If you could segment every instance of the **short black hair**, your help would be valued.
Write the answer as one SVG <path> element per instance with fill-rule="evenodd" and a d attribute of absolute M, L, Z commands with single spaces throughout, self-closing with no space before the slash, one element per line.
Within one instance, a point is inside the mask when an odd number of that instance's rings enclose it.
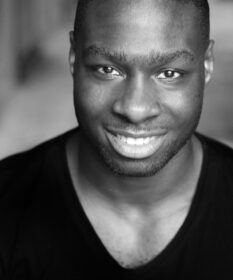
<path fill-rule="evenodd" d="M 175 1 L 182 4 L 192 4 L 198 9 L 200 16 L 200 24 L 202 32 L 203 41 L 205 45 L 205 48 L 207 48 L 209 44 L 210 34 L 210 12 L 208 0 L 169 0 L 171 1 Z M 99 0 L 78 0 L 75 18 L 74 25 L 74 36 L 76 39 L 78 34 L 79 34 L 83 24 L 85 17 L 86 10 L 90 2 L 97 1 Z"/>

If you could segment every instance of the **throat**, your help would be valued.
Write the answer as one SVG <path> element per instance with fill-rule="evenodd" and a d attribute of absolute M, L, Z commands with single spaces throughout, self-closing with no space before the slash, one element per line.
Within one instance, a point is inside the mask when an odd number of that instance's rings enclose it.
<path fill-rule="evenodd" d="M 132 269 L 146 265 L 154 259 L 165 250 L 165 249 L 174 238 L 184 222 L 189 210 L 189 205 L 186 206 L 172 213 L 168 214 L 163 217 L 151 218 L 141 217 L 131 221 L 120 218 L 114 214 L 102 213 L 101 217 L 94 217 L 90 215 L 89 218 L 94 229 L 100 241 L 104 246 L 109 255 L 121 266 L 125 268 Z"/>
<path fill-rule="evenodd" d="M 184 165 L 174 166 L 174 162 L 164 169 L 154 177 L 149 177 L 146 185 L 145 178 L 123 178 L 115 177 L 111 174 L 105 173 L 98 168 L 90 168 L 92 172 L 85 173 L 81 166 L 79 166 L 78 161 L 79 155 L 78 150 L 68 149 L 68 162 L 72 180 L 75 190 L 86 216 L 99 239 L 107 251 L 118 264 L 126 268 L 135 268 L 146 264 L 158 256 L 169 244 L 176 236 L 183 224 L 189 211 L 196 189 L 198 179 L 200 174 L 202 158 L 202 152 L 200 144 L 196 144 L 196 152 L 191 154 L 196 155 L 192 161 L 192 164 L 187 164 L 185 170 L 180 167 Z"/>
<path fill-rule="evenodd" d="M 83 149 L 86 147 L 81 145 L 82 143 L 81 138 L 76 137 L 70 138 L 67 147 L 69 169 L 75 189 L 79 197 L 90 197 L 87 199 L 99 199 L 119 209 L 122 206 L 128 205 L 143 210 L 153 209 L 166 201 L 172 199 L 176 196 L 186 196 L 188 192 L 192 192 L 196 184 L 196 175 L 193 157 L 188 152 L 184 153 L 176 159 L 176 164 L 172 161 L 162 170 L 154 176 L 142 177 L 127 177 L 114 175 L 111 171 L 103 167 L 92 154 L 90 156 L 90 149 Z M 189 160 L 186 162 L 183 158 L 188 156 Z"/>

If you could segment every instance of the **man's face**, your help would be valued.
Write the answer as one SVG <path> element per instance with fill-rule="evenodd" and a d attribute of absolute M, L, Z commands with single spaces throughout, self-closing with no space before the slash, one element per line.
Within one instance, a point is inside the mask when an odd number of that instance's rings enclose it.
<path fill-rule="evenodd" d="M 105 164 L 117 173 L 126 176 L 149 176 L 154 174 L 164 166 L 176 154 L 182 151 L 182 147 L 191 136 L 198 123 L 202 105 L 204 85 L 211 71 L 212 56 L 205 53 L 196 8 L 191 5 L 178 5 L 176 1 L 134 0 L 101 0 L 92 2 L 88 9 L 81 39 L 75 49 L 76 60 L 73 73 L 75 109 L 81 129 L 81 135 L 85 140 L 87 146 L 95 153 L 99 155 Z M 71 61 L 75 51 L 71 52 Z"/>

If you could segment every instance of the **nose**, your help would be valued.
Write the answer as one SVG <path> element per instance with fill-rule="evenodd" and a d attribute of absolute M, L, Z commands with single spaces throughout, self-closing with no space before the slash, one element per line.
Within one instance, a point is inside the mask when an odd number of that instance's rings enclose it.
<path fill-rule="evenodd" d="M 161 108 L 157 91 L 154 85 L 151 85 L 151 81 L 143 79 L 143 77 L 133 77 L 130 81 L 126 81 L 123 87 L 124 88 L 120 98 L 115 101 L 113 108 L 114 113 L 126 119 L 130 122 L 135 124 L 139 124 L 144 122 L 149 119 L 157 117 L 161 112 Z"/>

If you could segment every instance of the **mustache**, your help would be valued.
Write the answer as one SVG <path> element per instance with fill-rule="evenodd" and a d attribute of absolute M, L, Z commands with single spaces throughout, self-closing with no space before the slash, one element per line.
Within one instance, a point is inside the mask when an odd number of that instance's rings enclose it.
<path fill-rule="evenodd" d="M 150 122 L 142 124 L 135 124 L 129 123 L 126 121 L 115 121 L 111 122 L 108 122 L 103 125 L 107 128 L 126 131 L 130 131 L 134 133 L 138 133 L 142 131 L 144 132 L 148 132 L 160 130 L 167 130 L 167 126 L 158 123 L 153 121 L 152 123 L 150 120 Z"/>

